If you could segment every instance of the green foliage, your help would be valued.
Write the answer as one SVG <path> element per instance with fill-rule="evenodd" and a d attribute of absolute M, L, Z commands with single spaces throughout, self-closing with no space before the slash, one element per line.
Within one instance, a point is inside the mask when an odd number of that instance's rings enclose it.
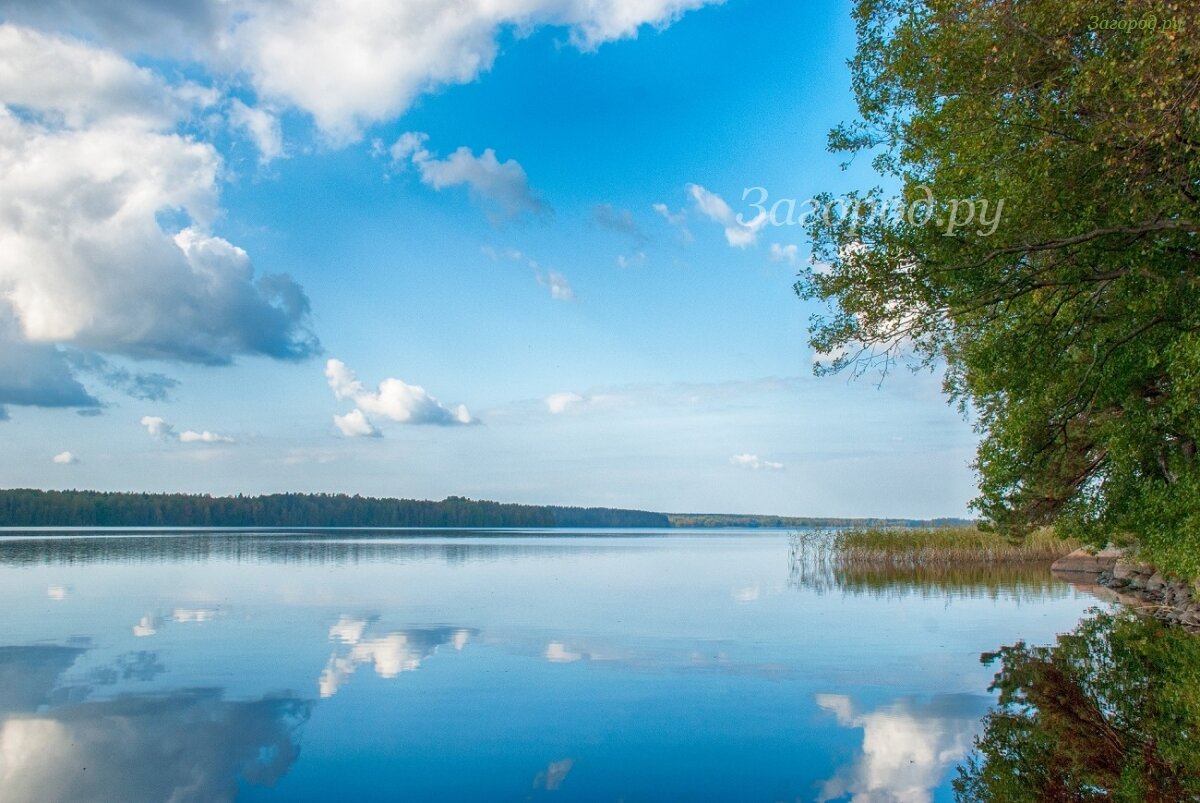
<path fill-rule="evenodd" d="M 672 527 L 695 528 L 821 528 L 848 527 L 935 527 L 958 526 L 969 524 L 968 520 L 951 518 L 926 520 L 906 519 L 814 517 L 801 517 L 743 514 L 667 514 Z"/>
<path fill-rule="evenodd" d="M 856 9 L 859 45 L 851 68 L 862 120 L 832 132 L 833 150 L 874 155 L 876 167 L 899 181 L 909 202 L 933 195 L 933 215 L 814 218 L 810 228 L 816 260 L 828 267 L 801 275 L 797 292 L 829 303 L 829 312 L 815 321 L 811 344 L 822 353 L 841 354 L 831 369 L 889 367 L 904 353 L 919 367 L 947 366 L 946 389 L 965 411 L 974 411 L 983 439 L 975 461 L 981 484 L 975 507 L 997 530 L 1018 535 L 1054 522 L 1059 531 L 1097 545 L 1135 535 L 1146 557 L 1167 571 L 1200 575 L 1200 465 L 1195 457 L 1200 421 L 1200 22 L 1187 4 L 1066 0 L 859 0 Z M 946 234 L 955 201 L 1005 203 L 994 231 L 970 225 Z M 1093 29 L 1092 19 L 1140 19 L 1148 14 L 1185 23 L 1168 30 Z M 877 204 L 884 194 L 877 188 L 852 197 Z"/>
<path fill-rule="evenodd" d="M 529 506 L 449 497 L 441 502 L 325 494 L 285 494 L 226 497 L 174 494 L 105 493 L 84 491 L 15 490 L 0 490 L 0 526 L 7 527 L 530 527 L 669 527 L 665 514 L 619 509 Z"/>
<path fill-rule="evenodd" d="M 1000 692 L 999 706 L 985 719 L 985 731 L 954 782 L 957 800 L 1003 803 L 1033 801 L 1171 801 L 1200 800 L 1200 678 L 1200 640 L 1176 628 L 1167 628 L 1148 617 L 1126 612 L 1120 615 L 1100 614 L 1084 621 L 1074 632 L 1060 637 L 1054 646 L 1032 648 L 1020 643 L 983 657 L 986 663 L 1001 661 L 992 689 Z"/>

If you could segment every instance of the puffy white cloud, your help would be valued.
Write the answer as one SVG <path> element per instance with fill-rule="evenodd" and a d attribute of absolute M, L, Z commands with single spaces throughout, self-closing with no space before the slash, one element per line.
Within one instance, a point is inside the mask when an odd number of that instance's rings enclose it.
<path fill-rule="evenodd" d="M 353 399 L 366 393 L 364 387 L 352 370 L 342 361 L 335 359 L 331 359 L 326 362 L 325 374 L 331 388 L 337 400 Z"/>
<path fill-rule="evenodd" d="M 755 470 L 779 471 L 785 468 L 784 464 L 762 459 L 756 454 L 743 453 L 735 455 L 730 458 L 730 463 L 738 467 Z"/>
<path fill-rule="evenodd" d="M 228 114 L 231 124 L 244 131 L 254 143 L 260 154 L 260 163 L 265 163 L 283 155 L 284 151 L 281 126 L 278 117 L 270 112 L 258 107 L 252 107 L 235 98 L 230 103 Z"/>
<path fill-rule="evenodd" d="M 211 432 L 206 430 L 202 431 L 186 430 L 181 433 L 176 433 L 174 426 L 157 416 L 144 416 L 140 421 L 141 425 L 145 427 L 150 436 L 156 440 L 165 441 L 176 441 L 182 443 L 231 444 L 236 442 L 234 438 L 226 435 Z"/>
<path fill-rule="evenodd" d="M 9 24 L 0 24 L 0 102 L 7 106 L 20 108 L 44 118 L 47 122 L 72 128 L 88 127 L 101 122 L 109 127 L 160 130 L 173 127 L 175 122 L 193 109 L 216 102 L 216 93 L 193 84 L 171 87 L 149 70 L 135 65 L 117 54 L 82 43 Z"/>
<path fill-rule="evenodd" d="M 79 383 L 71 369 L 96 371 L 102 380 L 136 394 L 161 395 L 172 381 L 157 375 L 158 390 L 147 390 L 143 378 L 88 362 L 98 353 L 212 364 L 225 364 L 241 353 L 300 360 L 319 348 L 308 326 L 309 306 L 302 289 L 286 276 L 256 276 L 245 251 L 207 231 L 219 211 L 217 184 L 222 162 L 213 147 L 174 132 L 174 127 L 215 101 L 215 94 L 191 84 L 171 85 L 117 55 L 94 46 L 0 23 L 0 212 L 0 339 L 6 342 L 4 362 L 17 363 L 15 372 L 0 382 L 0 403 L 92 407 L 99 404 Z M 68 360 L 62 346 L 80 350 Z M 165 219 L 185 221 L 169 228 Z"/>
<path fill-rule="evenodd" d="M 518 217 L 522 212 L 541 213 L 549 209 L 531 190 L 525 170 L 517 161 L 510 159 L 501 163 L 492 148 L 485 149 L 480 156 L 475 156 L 469 148 L 461 146 L 448 157 L 440 159 L 425 147 L 429 136 L 419 132 L 406 132 L 388 150 L 393 165 L 402 168 L 409 164 L 415 167 L 423 183 L 437 190 L 449 187 L 466 186 L 474 198 L 498 205 L 506 217 Z"/>
<path fill-rule="evenodd" d="M 70 451 L 64 451 L 57 454 L 51 459 L 55 464 L 66 465 L 73 465 L 78 463 L 79 461 L 78 457 Z"/>
<path fill-rule="evenodd" d="M 407 384 L 400 379 L 390 378 L 383 380 L 375 391 L 368 391 L 354 373 L 341 360 L 331 359 L 326 363 L 325 374 L 336 399 L 353 401 L 357 409 L 345 416 L 335 417 L 335 425 L 346 435 L 368 434 L 346 430 L 366 427 L 375 428 L 366 414 L 377 415 L 402 424 L 463 425 L 477 423 L 465 405 L 447 406 L 433 397 L 421 386 Z"/>
<path fill-rule="evenodd" d="M 401 116 L 421 94 L 448 85 L 468 83 L 491 66 L 497 54 L 497 38 L 507 30 L 521 35 L 543 26 L 567 28 L 571 44 L 585 52 L 613 40 L 635 37 L 644 25 L 662 29 L 688 11 L 724 0 L 456 0 L 405 0 L 402 4 L 388 0 L 197 0 L 169 3 L 145 0 L 7 0 L 4 19 L 48 30 L 68 29 L 127 53 L 150 53 L 164 58 L 200 62 L 221 82 L 246 81 L 260 99 L 278 108 L 294 107 L 310 114 L 331 144 L 355 141 L 365 126 Z"/>
<path fill-rule="evenodd" d="M 589 51 L 606 42 L 636 36 L 643 24 L 663 28 L 685 12 L 722 0 L 456 0 L 406 0 L 400 4 L 391 0 L 199 0 L 164 4 L 148 0 L 79 2 L 75 0 L 10 0 L 5 9 L 6 18 L 47 26 L 67 25 L 125 50 L 200 60 L 215 74 L 245 77 L 261 99 L 307 111 L 332 143 L 353 141 L 367 124 L 399 117 L 421 93 L 443 86 L 470 82 L 492 65 L 497 53 L 497 38 L 505 29 L 523 33 L 541 26 L 566 26 L 572 45 Z"/>
<path fill-rule="evenodd" d="M 778 243 L 771 243 L 769 251 L 769 257 L 772 262 L 786 262 L 791 265 L 795 265 L 798 260 L 798 245 L 792 244 L 782 245 Z"/>
<path fill-rule="evenodd" d="M 723 226 L 726 239 L 730 246 L 740 248 L 756 244 L 760 231 L 768 223 L 768 215 L 761 211 L 755 218 L 745 222 L 745 217 L 737 215 L 721 196 L 695 183 L 686 185 L 686 189 L 697 211 L 709 219 Z"/>
<path fill-rule="evenodd" d="M 167 423 L 163 418 L 154 416 L 144 416 L 140 421 L 141 425 L 146 428 L 150 436 L 157 440 L 168 440 L 176 437 L 173 426 Z"/>
<path fill-rule="evenodd" d="M 381 437 L 382 433 L 369 421 L 360 409 L 355 409 L 342 416 L 334 415 L 333 420 L 336 428 L 346 437 Z"/>

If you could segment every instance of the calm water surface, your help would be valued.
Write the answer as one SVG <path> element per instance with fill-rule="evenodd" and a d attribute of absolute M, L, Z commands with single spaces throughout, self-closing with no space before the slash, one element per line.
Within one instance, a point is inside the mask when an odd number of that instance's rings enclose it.
<path fill-rule="evenodd" d="M 450 533 L 329 532 L 180 534 L 4 533 L 0 543 L 0 799 L 7 801 L 278 800 L 577 800 L 930 801 L 951 799 L 949 784 L 994 698 L 986 691 L 995 669 L 980 665 L 979 654 L 1022 639 L 1041 644 L 1072 628 L 1096 601 L 1036 570 L 896 577 L 884 574 L 848 576 L 803 563 L 785 532 L 655 533 L 454 532 Z"/>

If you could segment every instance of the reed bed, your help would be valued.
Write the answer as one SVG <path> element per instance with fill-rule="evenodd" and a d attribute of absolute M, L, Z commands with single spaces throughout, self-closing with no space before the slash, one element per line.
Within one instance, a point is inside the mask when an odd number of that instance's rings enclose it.
<path fill-rule="evenodd" d="M 794 547 L 818 560 L 842 567 L 865 566 L 904 568 L 1032 563 L 1049 564 L 1079 547 L 1079 543 L 1057 537 L 1050 528 L 1043 528 L 1018 541 L 968 527 L 942 528 L 869 528 L 811 532 L 797 534 Z"/>
<path fill-rule="evenodd" d="M 1058 538 L 1050 529 L 1039 530 L 1020 542 L 967 527 L 945 528 L 875 528 L 800 531 L 792 535 L 789 585 L 824 593 L 835 591 L 857 595 L 900 598 L 914 594 L 996 598 L 1001 594 L 1029 600 L 1053 598 L 1068 593 L 1065 586 L 1053 580 L 1048 569 L 1053 561 L 1080 546 L 1075 542 Z"/>
<path fill-rule="evenodd" d="M 1023 601 L 1041 601 L 1063 598 L 1072 593 L 1069 586 L 1053 578 L 1046 564 L 1027 562 L 957 565 L 944 564 L 904 567 L 879 564 L 864 564 L 834 565 L 829 562 L 796 561 L 791 566 L 789 585 L 794 588 L 814 591 L 820 594 L 832 593 L 892 600 L 904 599 L 910 596 L 991 599 L 1005 597 Z"/>

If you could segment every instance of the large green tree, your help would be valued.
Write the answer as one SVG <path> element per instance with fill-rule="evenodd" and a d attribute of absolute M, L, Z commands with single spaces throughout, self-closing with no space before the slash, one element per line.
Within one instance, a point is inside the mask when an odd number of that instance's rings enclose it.
<path fill-rule="evenodd" d="M 831 370 L 889 365 L 906 355 L 920 365 L 946 368 L 946 389 L 976 421 L 983 438 L 975 463 L 981 486 L 975 506 L 992 525 L 1016 535 L 1048 522 L 1096 544 L 1133 535 L 1163 568 L 1200 576 L 1200 248 L 1200 11 L 1195 4 L 1064 0 L 859 0 L 855 10 L 859 47 L 850 65 L 861 118 L 832 132 L 833 150 L 870 157 L 910 206 L 879 213 L 886 196 L 880 187 L 854 194 L 833 213 L 810 218 L 816 268 L 800 276 L 799 294 L 828 302 L 828 314 L 816 317 L 813 347 L 834 357 Z"/>

